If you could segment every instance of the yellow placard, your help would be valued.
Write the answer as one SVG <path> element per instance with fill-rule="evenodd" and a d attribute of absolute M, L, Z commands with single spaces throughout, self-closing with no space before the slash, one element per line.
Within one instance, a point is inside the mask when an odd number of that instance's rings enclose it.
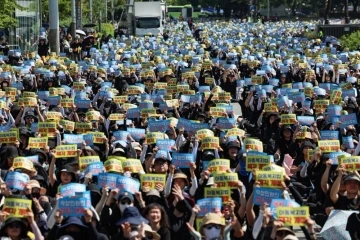
<path fill-rule="evenodd" d="M 126 160 L 122 160 L 122 164 L 123 170 L 124 172 L 128 171 L 132 173 L 138 173 L 142 171 L 144 171 L 140 160 L 138 159 L 124 159 Z"/>
<path fill-rule="evenodd" d="M 128 85 L 128 95 L 135 95 L 140 94 L 144 92 L 144 89 L 139 86 L 134 85 L 130 85 L 129 87 Z"/>
<path fill-rule="evenodd" d="M 208 129 L 200 129 L 202 130 L 198 130 L 197 133 L 198 138 L 201 140 L 206 137 L 214 137 L 214 132 Z"/>
<path fill-rule="evenodd" d="M 287 226 L 305 226 L 305 224 L 310 215 L 309 214 L 309 209 L 308 205 L 303 207 L 276 207 L 276 209 L 277 219 L 282 222 Z"/>
<path fill-rule="evenodd" d="M 17 136 L 16 132 L 12 131 L 8 131 L 10 132 L 0 132 L 0 143 L 9 143 L 13 144 L 15 143 L 17 139 Z"/>
<path fill-rule="evenodd" d="M 0 109 L 7 109 L 7 103 L 4 101 L 0 100 Z"/>
<path fill-rule="evenodd" d="M 157 89 L 166 89 L 167 87 L 167 83 L 165 82 L 157 82 L 154 84 L 154 88 Z"/>
<path fill-rule="evenodd" d="M 210 149 L 214 150 L 219 148 L 219 137 L 206 137 L 202 139 L 201 144 L 202 149 Z"/>
<path fill-rule="evenodd" d="M 85 89 L 85 87 L 86 83 L 84 82 L 73 82 L 73 84 L 72 88 L 77 91 L 80 91 Z"/>
<path fill-rule="evenodd" d="M 84 156 L 79 158 L 79 169 L 80 171 L 84 171 L 89 164 L 95 162 L 100 162 L 100 160 L 99 156 Z"/>
<path fill-rule="evenodd" d="M 75 122 L 69 121 L 70 120 L 65 120 L 61 119 L 60 121 L 59 119 L 59 123 L 62 127 L 63 126 L 64 129 L 68 131 L 74 131 L 75 127 Z"/>
<path fill-rule="evenodd" d="M 245 138 L 244 142 L 245 148 L 245 150 L 254 150 L 256 151 L 263 152 L 263 143 L 259 140 L 251 138 Z"/>
<path fill-rule="evenodd" d="M 60 101 L 60 105 L 65 108 L 72 108 L 74 105 L 74 98 L 62 98 Z"/>
<path fill-rule="evenodd" d="M 14 102 L 16 98 L 17 92 L 17 88 L 7 87 L 5 89 L 5 93 L 9 96 L 12 102 Z"/>
<path fill-rule="evenodd" d="M 231 189 L 227 188 L 208 188 L 208 187 L 204 189 L 204 194 L 205 198 L 220 197 L 222 198 L 223 205 L 224 204 L 228 203 L 232 201 L 231 198 Z"/>
<path fill-rule="evenodd" d="M 154 108 L 150 108 L 148 109 L 141 109 L 141 118 L 147 118 L 152 115 L 155 115 L 156 113 L 156 109 Z"/>
<path fill-rule="evenodd" d="M 257 169 L 262 170 L 263 168 L 271 163 L 270 160 L 270 156 L 254 155 L 250 155 L 252 156 L 246 156 L 246 170 L 249 171 L 254 170 L 252 169 Z"/>
<path fill-rule="evenodd" d="M 166 102 L 167 106 L 172 108 L 175 107 L 179 107 L 179 103 L 178 99 L 172 99 L 170 100 L 166 100 Z"/>
<path fill-rule="evenodd" d="M 225 173 L 229 168 L 230 170 L 230 160 L 226 159 L 214 159 L 209 162 L 206 169 L 204 170 L 207 170 L 212 173 Z"/>
<path fill-rule="evenodd" d="M 49 88 L 49 95 L 52 96 L 58 96 L 58 89 L 53 87 L 51 88 Z"/>
<path fill-rule="evenodd" d="M 216 117 L 226 117 L 227 115 L 226 110 L 225 108 L 217 107 L 210 107 L 210 115 Z"/>
<path fill-rule="evenodd" d="M 100 113 L 97 111 L 88 111 L 87 113 L 86 111 L 86 116 L 89 122 L 90 121 L 98 121 L 100 117 Z"/>
<path fill-rule="evenodd" d="M 340 150 L 340 144 L 339 140 L 319 140 L 318 142 L 318 146 L 322 152 L 336 152 Z"/>
<path fill-rule="evenodd" d="M 123 105 L 122 103 L 122 110 L 123 108 L 126 112 L 128 109 L 134 108 L 137 108 L 137 105 L 128 103 L 124 103 Z"/>
<path fill-rule="evenodd" d="M 115 102 L 113 103 L 120 104 L 124 103 L 128 100 L 128 96 L 126 95 L 122 95 L 124 96 L 114 96 L 113 101 Z"/>
<path fill-rule="evenodd" d="M 218 95 L 218 100 L 220 101 L 227 102 L 231 101 L 231 94 L 228 92 L 219 92 Z"/>
<path fill-rule="evenodd" d="M 108 160 L 104 162 L 104 166 L 107 172 L 115 172 L 122 173 L 123 171 L 122 165 L 122 161 L 118 159 L 113 158 L 109 158 Z"/>
<path fill-rule="evenodd" d="M 295 124 L 297 122 L 296 118 L 296 114 L 282 114 L 281 117 L 281 123 L 284 124 Z"/>
<path fill-rule="evenodd" d="M 9 213 L 9 216 L 7 217 L 13 217 L 22 218 L 28 215 L 28 208 L 31 209 L 32 207 L 32 202 L 31 200 L 15 198 L 5 198 L 5 199 L 2 211 Z"/>
<path fill-rule="evenodd" d="M 38 125 L 38 133 L 42 135 L 40 136 L 54 137 L 56 136 L 56 132 L 55 134 L 57 128 L 57 124 L 54 122 L 39 122 Z"/>
<path fill-rule="evenodd" d="M 189 85 L 182 84 L 178 84 L 177 87 L 177 92 L 184 92 L 188 90 L 189 90 L 190 86 L 189 88 Z"/>
<path fill-rule="evenodd" d="M 339 102 L 337 101 L 341 101 L 342 97 L 342 91 L 340 90 L 333 90 L 331 94 L 331 97 L 330 98 L 332 102 L 337 103 Z"/>
<path fill-rule="evenodd" d="M 92 124 L 87 122 L 76 122 L 75 124 L 75 128 L 77 133 L 85 133 L 91 130 L 92 128 Z"/>
<path fill-rule="evenodd" d="M 277 106 L 275 106 L 271 103 L 265 103 L 264 106 L 264 111 L 267 112 L 278 112 L 278 110 Z"/>
<path fill-rule="evenodd" d="M 284 168 L 279 166 L 275 164 L 270 164 L 268 165 L 263 167 L 262 170 L 265 171 L 269 171 L 278 172 L 282 173 L 285 177 L 286 172 Z"/>
<path fill-rule="evenodd" d="M 255 75 L 251 76 L 251 83 L 254 84 L 254 85 L 259 84 L 259 85 L 263 83 L 263 77 L 261 76 L 260 76 Z"/>
<path fill-rule="evenodd" d="M 93 137 L 93 143 L 97 143 L 102 144 L 104 143 L 104 138 L 105 136 L 103 132 L 87 132 L 87 134 L 91 134 Z"/>
<path fill-rule="evenodd" d="M 24 91 L 22 95 L 22 97 L 31 97 L 36 98 L 37 96 L 35 92 Z"/>
<path fill-rule="evenodd" d="M 345 169 L 348 171 L 356 171 L 360 170 L 360 156 L 350 156 L 352 157 L 348 157 L 338 158 L 339 162 L 339 165 L 344 165 Z"/>
<path fill-rule="evenodd" d="M 140 175 L 141 189 L 151 190 L 149 189 L 156 189 L 156 185 L 160 184 L 163 188 L 165 188 L 166 178 L 166 174 L 142 174 Z"/>
<path fill-rule="evenodd" d="M 62 96 L 66 95 L 65 89 L 63 88 L 58 88 L 57 87 L 58 95 Z"/>
<path fill-rule="evenodd" d="M 215 78 L 207 77 L 205 79 L 205 84 L 211 85 L 214 84 L 215 80 L 213 79 Z"/>
<path fill-rule="evenodd" d="M 31 148 L 45 148 L 48 144 L 48 137 L 44 137 L 36 138 L 30 137 L 29 140 L 28 146 Z"/>
<path fill-rule="evenodd" d="M 125 114 L 116 113 L 112 113 L 108 118 L 109 120 L 114 121 L 123 120 L 125 118 Z"/>
<path fill-rule="evenodd" d="M 25 169 L 30 170 L 34 169 L 34 166 L 32 161 L 24 157 L 16 157 L 13 162 L 12 168 L 13 167 L 15 169 Z"/>
<path fill-rule="evenodd" d="M 343 90 L 349 90 L 353 89 L 353 87 L 351 83 L 350 82 L 346 82 L 341 84 L 340 83 L 340 88 Z"/>
<path fill-rule="evenodd" d="M 151 132 L 146 134 L 146 143 L 149 144 L 155 144 L 156 142 L 156 140 L 161 139 L 165 139 L 164 134 L 160 132 Z"/>
<path fill-rule="evenodd" d="M 203 218 L 201 218 L 197 217 L 196 220 L 196 230 L 199 231 L 200 231 L 201 228 L 203 224 Z M 225 225 L 226 225 L 226 222 L 224 217 L 222 217 L 221 220 L 222 224 Z"/>
<path fill-rule="evenodd" d="M 46 118 L 48 119 L 52 119 L 56 121 L 60 120 L 62 117 L 62 116 L 61 112 L 50 111 L 46 113 Z"/>
<path fill-rule="evenodd" d="M 62 145 L 56 146 L 56 151 L 55 158 L 63 158 L 76 157 L 77 155 L 77 146 L 76 144 L 73 144 L 69 145 Z"/>
<path fill-rule="evenodd" d="M 233 128 L 228 130 L 226 135 L 227 137 L 232 136 L 239 136 L 240 138 L 244 136 L 245 136 L 245 131 L 241 129 L 237 128 Z"/>
<path fill-rule="evenodd" d="M 256 171 L 256 181 L 258 181 L 260 182 L 260 186 L 264 187 L 275 188 L 282 188 L 283 186 L 282 184 L 284 175 L 283 174 L 283 173 L 276 171 Z"/>
<path fill-rule="evenodd" d="M 233 189 L 237 189 L 238 187 L 238 181 L 239 181 L 238 177 L 238 173 L 222 173 L 220 174 L 215 174 L 213 175 L 214 179 L 214 183 L 215 182 L 217 187 L 223 187 Z"/>
<path fill-rule="evenodd" d="M 327 108 L 329 104 L 329 100 L 314 100 L 314 109 L 324 110 L 327 109 Z"/>

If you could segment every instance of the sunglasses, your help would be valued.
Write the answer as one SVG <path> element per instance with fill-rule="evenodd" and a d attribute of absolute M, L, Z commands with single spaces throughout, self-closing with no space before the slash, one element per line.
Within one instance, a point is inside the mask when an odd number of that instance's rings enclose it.
<path fill-rule="evenodd" d="M 218 229 L 220 229 L 220 225 L 214 224 L 207 224 L 209 225 L 205 225 L 204 228 L 208 229 L 208 230 L 213 228 Z"/>
<path fill-rule="evenodd" d="M 11 228 L 21 228 L 21 227 L 20 223 L 17 223 L 16 222 L 9 224 L 8 227 Z"/>

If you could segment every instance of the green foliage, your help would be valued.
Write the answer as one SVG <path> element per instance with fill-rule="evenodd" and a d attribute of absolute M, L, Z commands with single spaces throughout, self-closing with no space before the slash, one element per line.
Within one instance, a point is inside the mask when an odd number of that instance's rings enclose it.
<path fill-rule="evenodd" d="M 352 34 L 342 36 L 340 39 L 341 46 L 345 48 L 349 48 L 350 51 L 358 49 L 360 45 L 360 31 L 358 31 L 351 33 Z"/>
<path fill-rule="evenodd" d="M 13 18 L 15 9 L 24 10 L 26 10 L 27 9 L 17 4 L 16 1 L 12 0 L 0 0 L 0 7 L 1 5 L 0 12 L 0 28 L 4 28 L 15 27 L 17 24 L 17 19 Z"/>
<path fill-rule="evenodd" d="M 112 35 L 113 37 L 114 33 L 114 26 L 112 24 L 108 23 L 102 23 L 101 28 L 101 34 L 104 35 Z"/>

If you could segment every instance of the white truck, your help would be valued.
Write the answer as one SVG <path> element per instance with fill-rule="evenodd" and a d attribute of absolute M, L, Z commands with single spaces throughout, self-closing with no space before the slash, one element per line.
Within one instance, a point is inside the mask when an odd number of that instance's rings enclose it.
<path fill-rule="evenodd" d="M 133 26 L 134 31 L 134 35 L 139 36 L 143 36 L 151 34 L 152 35 L 163 34 L 163 26 L 165 22 L 165 14 L 162 8 L 160 0 L 156 2 L 135 2 L 134 5 L 133 18 L 134 28 Z"/>

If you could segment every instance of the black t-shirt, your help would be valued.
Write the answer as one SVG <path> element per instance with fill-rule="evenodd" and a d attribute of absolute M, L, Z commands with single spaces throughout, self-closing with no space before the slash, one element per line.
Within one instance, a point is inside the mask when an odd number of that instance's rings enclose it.
<path fill-rule="evenodd" d="M 360 240 L 360 232 L 359 228 L 360 224 L 360 213 L 354 213 L 350 215 L 347 222 L 346 229 L 349 233 L 351 237 L 351 239 L 356 240 Z"/>
<path fill-rule="evenodd" d="M 334 204 L 335 209 L 342 210 L 360 210 L 360 198 L 358 197 L 355 199 L 348 199 L 347 196 L 343 196 L 339 195 L 338 201 Z"/>

